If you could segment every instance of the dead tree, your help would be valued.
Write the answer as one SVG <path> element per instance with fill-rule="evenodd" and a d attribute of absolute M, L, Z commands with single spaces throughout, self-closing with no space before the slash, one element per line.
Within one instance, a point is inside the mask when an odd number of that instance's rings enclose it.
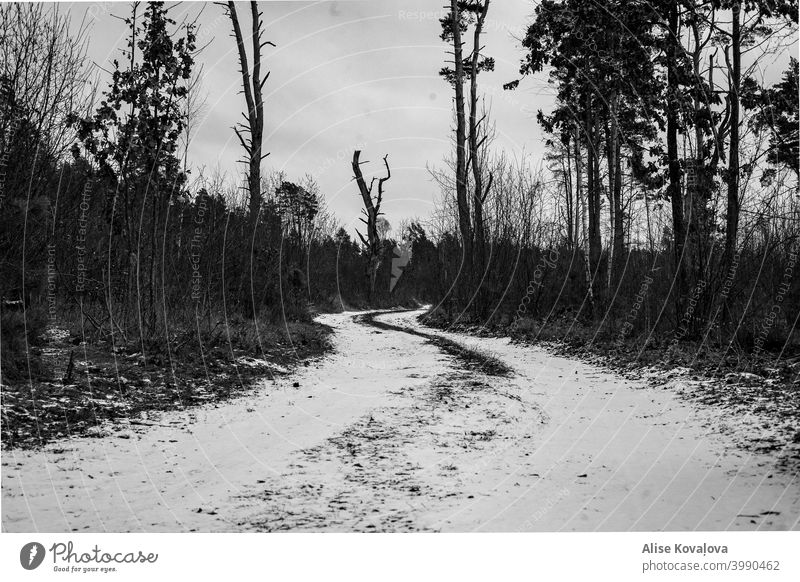
<path fill-rule="evenodd" d="M 246 123 L 239 123 L 233 128 L 247 155 L 244 161 L 249 166 L 247 175 L 249 196 L 249 209 L 251 220 L 255 225 L 262 202 L 260 162 L 270 154 L 262 154 L 262 149 L 264 122 L 264 113 L 262 89 L 269 76 L 269 72 L 261 79 L 261 50 L 265 45 L 276 46 L 271 41 L 262 41 L 262 15 L 255 1 L 250 1 L 252 16 L 252 42 L 253 58 L 252 79 L 242 32 L 234 2 L 230 1 L 222 5 L 226 10 L 232 22 L 234 35 L 238 49 L 243 89 L 248 113 L 243 113 Z"/>
<path fill-rule="evenodd" d="M 360 150 L 355 150 L 352 161 L 352 168 L 364 205 L 363 212 L 366 217 L 360 219 L 367 226 L 367 233 L 366 238 L 361 232 L 357 231 L 358 236 L 368 251 L 369 259 L 366 271 L 369 287 L 369 302 L 372 303 L 374 299 L 377 274 L 381 264 L 382 245 L 377 226 L 377 218 L 381 216 L 380 207 L 382 202 L 384 183 L 392 177 L 388 161 L 388 153 L 383 159 L 386 169 L 386 176 L 378 179 L 378 186 L 377 195 L 373 197 L 373 188 L 376 178 L 373 177 L 368 187 L 361 171 Z"/>

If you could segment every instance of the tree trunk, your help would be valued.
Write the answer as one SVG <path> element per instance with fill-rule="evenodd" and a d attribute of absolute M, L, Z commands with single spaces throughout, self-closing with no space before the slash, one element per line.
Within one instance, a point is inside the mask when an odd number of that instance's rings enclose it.
<path fill-rule="evenodd" d="M 473 226 L 474 246 L 473 269 L 478 283 L 484 275 L 485 263 L 485 237 L 483 215 L 483 206 L 488 190 L 484 192 L 481 160 L 479 154 L 479 132 L 477 82 L 478 68 L 480 56 L 480 38 L 485 19 L 489 6 L 489 0 L 485 0 L 482 10 L 477 17 L 474 32 L 470 74 L 469 146 L 469 157 L 471 164 L 474 185 L 473 202 L 473 212 L 474 222 Z M 476 309 L 480 314 L 482 307 L 480 289 L 476 289 Z"/>
<path fill-rule="evenodd" d="M 677 3 L 671 3 L 668 14 L 669 38 L 666 50 L 667 66 L 667 105 L 666 109 L 667 127 L 668 184 L 667 195 L 671 202 L 673 225 L 674 247 L 674 260 L 676 283 L 675 303 L 677 320 L 682 317 L 682 304 L 685 284 L 683 258 L 686 234 L 684 222 L 682 194 L 680 180 L 681 176 L 680 163 L 678 155 L 678 123 L 676 99 L 678 88 L 676 49 L 678 30 L 678 10 Z"/>
<path fill-rule="evenodd" d="M 580 133 L 578 124 L 576 122 L 573 141 L 575 165 L 575 175 L 576 179 L 575 184 L 575 244 L 577 249 L 580 245 L 580 236 L 584 237 L 584 244 L 586 237 L 586 212 L 582 194 L 582 179 L 581 148 Z"/>
<path fill-rule="evenodd" d="M 566 207 L 567 237 L 567 245 L 569 249 L 577 248 L 576 231 L 574 227 L 574 219 L 576 208 L 573 204 L 572 169 L 571 156 L 571 149 L 568 141 L 564 150 L 566 155 L 562 157 L 562 171 L 564 178 L 565 199 Z"/>
<path fill-rule="evenodd" d="M 695 143 L 694 184 L 691 190 L 687 188 L 690 213 L 687 219 L 687 229 L 690 243 L 687 255 L 687 268 L 690 278 L 688 283 L 691 287 L 702 276 L 703 266 L 703 257 L 701 250 L 703 243 L 705 205 L 706 196 L 705 173 L 705 138 L 701 121 L 702 106 L 699 91 L 696 91 L 693 100 L 693 106 L 695 122 Z M 699 25 L 694 21 L 692 27 L 694 42 L 692 57 L 693 74 L 695 79 L 701 79 L 700 61 L 701 57 L 700 34 Z"/>
<path fill-rule="evenodd" d="M 619 136 L 618 101 L 615 96 L 613 103 L 613 110 L 611 120 L 611 144 L 614 149 L 614 188 L 612 195 L 614 210 L 614 258 L 616 267 L 614 274 L 614 289 L 620 283 L 625 266 L 624 256 L 625 252 L 625 218 L 622 211 L 622 165 L 621 161 L 622 143 Z"/>
<path fill-rule="evenodd" d="M 611 271 L 610 278 L 613 289 L 617 289 L 621 279 L 624 263 L 623 259 L 624 249 L 624 222 L 622 204 L 622 176 L 620 159 L 621 145 L 618 122 L 618 96 L 615 91 L 611 98 L 610 141 L 609 177 L 611 184 L 611 203 L 614 217 L 612 239 L 613 271 Z"/>
<path fill-rule="evenodd" d="M 468 281 L 472 272 L 471 266 L 472 260 L 472 232 L 469 206 L 467 198 L 466 137 L 466 126 L 464 92 L 463 84 L 464 80 L 463 57 L 460 24 L 460 11 L 457 0 L 451 0 L 451 12 L 453 20 L 453 36 L 455 75 L 456 135 L 456 195 L 459 219 L 459 225 L 463 247 L 462 272 L 466 271 Z"/>
<path fill-rule="evenodd" d="M 606 276 L 606 288 L 610 290 L 613 289 L 613 277 L 616 267 L 616 250 L 614 237 L 616 221 L 616 207 L 613 202 L 614 182 L 614 171 L 616 168 L 614 162 L 614 150 L 610 120 L 612 115 L 611 108 L 612 96 L 609 100 L 609 106 L 606 112 L 607 116 L 604 129 L 605 133 L 606 158 L 608 185 L 607 197 L 609 203 L 608 208 L 610 232 L 608 248 Z"/>
<path fill-rule="evenodd" d="M 252 23 L 253 39 L 252 37 L 254 61 L 252 82 L 255 111 L 254 122 L 251 126 L 251 148 L 249 164 L 250 188 L 250 202 L 249 209 L 253 222 L 257 221 L 263 198 L 261 190 L 261 176 L 260 165 L 263 158 L 262 148 L 264 119 L 261 72 L 261 21 L 256 0 L 251 2 Z"/>
<path fill-rule="evenodd" d="M 390 168 L 388 162 L 388 155 L 383 157 L 387 173 L 386 177 L 378 179 L 378 190 L 377 197 L 373 199 L 372 195 L 374 179 L 368 187 L 360 168 L 360 150 L 355 150 L 352 161 L 352 168 L 363 202 L 366 219 L 361 219 L 367 227 L 367 234 L 365 238 L 359 231 L 357 234 L 367 249 L 369 257 L 366 273 L 368 282 L 369 296 L 368 300 L 370 304 L 374 303 L 377 274 L 381 264 L 381 258 L 382 247 L 380 238 L 377 228 L 377 219 L 380 214 L 380 209 L 382 201 L 384 183 L 391 178 Z"/>
<path fill-rule="evenodd" d="M 596 144 L 596 121 L 592 110 L 593 104 L 590 98 L 587 98 L 586 119 L 587 151 L 587 183 L 588 217 L 589 259 L 591 275 L 591 283 L 593 303 L 596 309 L 598 298 L 600 297 L 599 286 L 602 279 L 600 272 L 600 260 L 602 252 L 600 226 L 600 213 L 601 209 L 600 198 L 599 162 Z M 598 314 L 595 308 L 593 315 L 595 318 Z"/>
<path fill-rule="evenodd" d="M 253 55 L 254 63 L 251 80 L 244 40 L 234 2 L 230 1 L 227 4 L 228 12 L 232 22 L 239 55 L 243 88 L 247 109 L 247 125 L 242 129 L 249 134 L 248 138 L 243 137 L 238 128 L 233 128 L 247 154 L 248 170 L 249 213 L 252 227 L 256 224 L 262 201 L 260 163 L 266 155 L 262 155 L 262 146 L 264 121 L 262 89 L 267 77 L 261 80 L 261 48 L 270 42 L 261 42 L 261 16 L 255 1 L 251 1 Z"/>
<path fill-rule="evenodd" d="M 613 89 L 608 100 L 608 119 L 605 127 L 606 139 L 606 148 L 608 183 L 608 192 L 610 227 L 610 240 L 608 256 L 607 277 L 607 287 L 610 293 L 615 289 L 618 281 L 619 264 L 623 240 L 620 238 L 624 232 L 621 207 L 621 192 L 618 188 L 618 183 L 620 170 L 617 160 L 619 153 L 619 148 L 617 110 L 617 94 Z"/>
<path fill-rule="evenodd" d="M 740 108 L 739 95 L 741 72 L 741 40 L 740 19 L 741 5 L 737 1 L 732 7 L 732 23 L 731 42 L 732 64 L 730 76 L 729 94 L 730 106 L 730 132 L 727 201 L 727 210 L 725 252 L 725 265 L 728 266 L 732 261 L 736 251 L 739 215 L 739 134 Z"/>
<path fill-rule="evenodd" d="M 582 250 L 585 276 L 590 307 L 591 312 L 594 313 L 594 300 L 592 284 L 592 274 L 590 260 L 589 238 L 587 235 L 587 207 L 586 200 L 583 195 L 583 182 L 581 156 L 581 139 L 580 127 L 576 121 L 574 142 L 575 154 L 576 178 L 576 245 L 579 236 L 582 236 L 582 240 L 583 246 Z"/>

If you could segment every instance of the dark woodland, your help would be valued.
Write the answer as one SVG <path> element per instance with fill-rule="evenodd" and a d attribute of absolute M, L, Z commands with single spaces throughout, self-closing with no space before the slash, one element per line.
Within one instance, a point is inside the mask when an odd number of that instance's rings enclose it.
<path fill-rule="evenodd" d="M 189 369 L 201 354 L 224 363 L 241 353 L 266 353 L 283 360 L 325 352 L 327 332 L 312 317 L 331 310 L 431 307 L 424 319 L 431 326 L 555 343 L 563 349 L 603 355 L 620 364 L 686 366 L 720 376 L 733 371 L 780 378 L 782 390 L 797 395 L 800 220 L 798 185 L 798 61 L 793 58 L 777 83 L 763 87 L 741 54 L 793 38 L 799 13 L 796 0 L 643 2 L 546 0 L 537 5 L 519 46 L 519 78 L 509 80 L 504 90 L 520 92 L 532 78 L 547 80 L 557 98 L 554 109 L 538 112 L 538 125 L 549 152 L 539 171 L 492 147 L 495 126 L 481 93 L 480 78 L 494 67 L 491 46 L 484 46 L 483 28 L 494 4 L 487 0 L 451 0 L 441 21 L 441 42 L 448 59 L 432 66 L 453 95 L 452 156 L 432 162 L 430 177 L 442 191 L 434 216 L 406 222 L 386 237 L 381 202 L 392 176 L 392 151 L 354 151 L 352 195 L 364 198 L 364 212 L 357 234 L 345 229 L 328 209 L 314 175 L 292 176 L 266 169 L 277 144 L 263 142 L 264 126 L 274 122 L 263 98 L 272 50 L 267 6 L 226 3 L 212 7 L 227 16 L 242 76 L 241 122 L 233 130 L 242 149 L 243 179 L 192 174 L 184 142 L 196 122 L 197 24 L 174 21 L 163 2 L 137 3 L 119 10 L 129 29 L 126 49 L 114 58 L 109 81 L 97 82 L 85 51 L 86 36 L 41 5 L 2 4 L 0 14 L 3 29 L 0 119 L 2 174 L 0 213 L 0 288 L 2 292 L 2 384 L 12 386 L 54 380 L 64 386 L 82 383 L 72 361 L 84 347 L 106 355 L 135 353 L 143 370 Z M 14 425 L 39 409 L 20 400 L 3 406 L 6 443 L 37 441 Z M 47 355 L 54 327 L 67 332 L 59 362 Z M 178 380 L 166 387 L 190 398 L 192 391 Z M 149 395 L 118 394 L 152 408 Z M 72 422 L 88 421 L 78 405 L 67 415 Z"/>

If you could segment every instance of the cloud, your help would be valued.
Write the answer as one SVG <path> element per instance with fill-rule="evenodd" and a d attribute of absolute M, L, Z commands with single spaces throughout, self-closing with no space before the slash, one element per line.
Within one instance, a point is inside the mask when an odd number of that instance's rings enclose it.
<path fill-rule="evenodd" d="M 452 91 L 437 74 L 447 56 L 447 46 L 439 39 L 441 6 L 422 0 L 373 2 L 262 2 L 266 37 L 278 46 L 264 48 L 263 67 L 272 73 L 265 86 L 265 151 L 271 152 L 264 169 L 283 169 L 290 177 L 314 173 L 333 210 L 345 224 L 357 220 L 360 209 L 348 163 L 356 146 L 364 148 L 364 159 L 377 162 L 364 170 L 381 172 L 380 158 L 388 152 L 393 169 L 393 179 L 388 183 L 385 207 L 393 224 L 406 217 L 429 215 L 437 190 L 425 170 L 426 164 L 440 164 L 450 147 Z M 205 71 L 204 90 L 208 92 L 208 110 L 190 148 L 190 159 L 195 167 L 222 167 L 232 176 L 240 172 L 242 152 L 231 128 L 240 118 L 244 106 L 235 44 L 230 35 L 230 24 L 219 6 L 207 3 L 199 20 L 201 43 L 209 43 L 198 59 Z M 518 92 L 511 97 L 500 89 L 503 83 L 516 76 L 521 54 L 517 40 L 530 9 L 522 3 L 493 3 L 486 29 L 486 52 L 496 59 L 498 69 L 482 78 L 498 127 L 498 146 L 535 152 L 540 148 L 540 132 L 529 111 L 549 107 L 550 96 Z M 117 5 L 108 10 L 98 10 L 90 45 L 92 56 L 97 63 L 108 63 L 124 45 L 125 27 L 110 14 L 126 14 L 127 5 Z M 199 4 L 187 3 L 175 7 L 173 19 L 199 13 Z M 239 10 L 244 30 L 249 30 L 249 12 L 243 4 Z M 71 9 L 82 14 L 87 5 L 74 3 Z"/>

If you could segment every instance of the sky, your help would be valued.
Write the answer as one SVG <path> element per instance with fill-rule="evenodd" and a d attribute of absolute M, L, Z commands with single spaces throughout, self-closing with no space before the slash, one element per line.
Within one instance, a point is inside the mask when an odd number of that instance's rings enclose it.
<path fill-rule="evenodd" d="M 428 217 L 439 190 L 428 174 L 427 165 L 441 165 L 450 148 L 452 88 L 437 74 L 447 57 L 447 46 L 439 37 L 445 0 L 353 0 L 316 2 L 263 1 L 259 4 L 264 16 L 265 37 L 277 46 L 264 48 L 262 66 L 271 73 L 264 87 L 265 121 L 264 151 L 271 153 L 264 163 L 264 170 L 283 170 L 290 180 L 313 174 L 330 208 L 342 223 L 353 229 L 360 214 L 361 202 L 350 165 L 354 149 L 363 149 L 364 174 L 383 174 L 382 156 L 388 154 L 393 177 L 386 183 L 383 208 L 392 226 L 409 217 Z M 239 120 L 244 106 L 236 45 L 231 35 L 231 25 L 222 8 L 211 3 L 185 2 L 172 9 L 173 19 L 199 16 L 198 46 L 207 45 L 196 60 L 203 65 L 203 91 L 207 93 L 207 106 L 188 153 L 196 175 L 203 166 L 207 176 L 217 167 L 233 177 L 243 170 L 241 147 L 231 127 Z M 501 0 L 492 3 L 485 27 L 485 54 L 496 59 L 496 71 L 482 74 L 481 89 L 491 107 L 497 133 L 496 147 L 516 152 L 542 153 L 542 134 L 535 120 L 536 109 L 550 107 L 550 89 L 544 81 L 527 80 L 517 92 L 502 91 L 502 84 L 518 77 L 521 48 L 518 40 L 533 9 L 533 2 Z M 66 3 L 74 24 L 86 15 L 90 23 L 89 57 L 99 66 L 109 70 L 111 60 L 118 57 L 125 42 L 126 26 L 116 17 L 129 15 L 128 3 Z M 248 3 L 236 3 L 243 30 L 250 31 L 250 12 Z"/>
<path fill-rule="evenodd" d="M 266 39 L 276 44 L 263 49 L 262 68 L 271 73 L 264 87 L 265 115 L 264 152 L 270 152 L 262 171 L 285 171 L 287 179 L 300 181 L 306 173 L 315 177 L 329 208 L 351 232 L 358 224 L 362 204 L 350 165 L 354 149 L 363 149 L 364 176 L 383 175 L 382 157 L 388 153 L 392 176 L 385 189 L 383 210 L 394 227 L 407 218 L 428 218 L 439 192 L 427 168 L 442 165 L 451 148 L 452 114 L 452 89 L 437 73 L 449 57 L 449 47 L 439 38 L 446 0 L 261 1 Z M 236 46 L 224 8 L 212 3 L 184 2 L 173 6 L 171 14 L 176 21 L 199 19 L 198 45 L 205 47 L 196 59 L 203 71 L 201 91 L 207 95 L 206 106 L 188 153 L 194 176 L 223 171 L 233 180 L 243 173 L 243 151 L 232 129 L 245 107 Z M 522 51 L 520 40 L 538 2 L 531 0 L 496 0 L 491 3 L 485 26 L 483 54 L 495 58 L 495 71 L 480 74 L 480 92 L 485 96 L 496 129 L 495 150 L 528 155 L 532 166 L 541 164 L 544 135 L 535 118 L 538 110 L 550 111 L 554 93 L 545 73 L 524 79 L 517 91 L 504 91 L 501 85 L 518 77 Z M 80 3 L 61 3 L 71 15 L 74 27 L 85 18 L 90 24 L 89 56 L 96 66 L 106 70 L 125 44 L 126 26 L 119 18 L 131 13 L 128 2 Z M 775 83 L 788 61 L 787 54 L 775 56 L 764 80 Z M 236 2 L 244 34 L 250 31 L 250 3 Z"/>

